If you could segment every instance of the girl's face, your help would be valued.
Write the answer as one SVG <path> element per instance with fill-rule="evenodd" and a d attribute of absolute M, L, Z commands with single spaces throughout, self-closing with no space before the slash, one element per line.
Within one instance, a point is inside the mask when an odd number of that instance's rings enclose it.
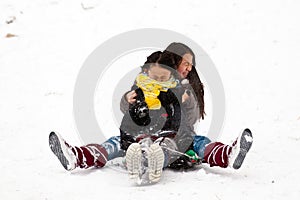
<path fill-rule="evenodd" d="M 148 75 L 150 78 L 160 82 L 165 82 L 169 80 L 171 76 L 171 71 L 162 67 L 161 68 L 158 64 L 150 66 L 149 70 L 148 71 Z"/>
<path fill-rule="evenodd" d="M 177 69 L 177 71 L 181 78 L 186 78 L 188 74 L 192 69 L 193 61 L 193 57 L 192 55 L 187 53 L 183 55 L 182 60 Z"/>

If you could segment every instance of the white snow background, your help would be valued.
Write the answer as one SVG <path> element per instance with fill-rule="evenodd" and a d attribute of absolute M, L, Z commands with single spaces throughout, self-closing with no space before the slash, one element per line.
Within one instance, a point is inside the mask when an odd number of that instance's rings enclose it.
<path fill-rule="evenodd" d="M 0 7 L 0 199 L 144 199 L 198 199 L 232 200 L 237 199 L 282 199 L 295 200 L 300 198 L 299 178 L 300 136 L 300 72 L 300 35 L 299 18 L 300 2 L 295 0 L 212 1 L 196 0 L 150 1 L 92 0 L 43 0 L 1 0 Z M 165 171 L 159 183 L 147 186 L 137 186 L 130 181 L 125 171 L 114 166 L 108 166 L 102 169 L 76 170 L 70 173 L 65 171 L 48 146 L 48 136 L 51 130 L 58 131 L 70 144 L 81 145 L 73 119 L 73 90 L 77 75 L 84 61 L 91 52 L 103 42 L 115 35 L 138 28 L 162 28 L 176 31 L 187 36 L 199 44 L 213 61 L 222 79 L 226 96 L 226 119 L 220 140 L 228 144 L 236 137 L 242 128 L 249 127 L 255 136 L 253 146 L 240 170 L 204 167 L 195 171 L 183 172 Z M 129 64 L 135 63 L 137 68 L 145 59 L 132 59 Z M 16 37 L 6 37 L 8 33 L 16 35 Z M 9 19 L 14 22 L 8 24 Z"/>

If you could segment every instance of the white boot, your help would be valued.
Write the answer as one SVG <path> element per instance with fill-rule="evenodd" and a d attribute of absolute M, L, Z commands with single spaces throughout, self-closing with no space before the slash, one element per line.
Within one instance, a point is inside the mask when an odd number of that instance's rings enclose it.
<path fill-rule="evenodd" d="M 157 182 L 160 180 L 162 173 L 164 162 L 164 153 L 161 147 L 158 143 L 155 143 L 151 145 L 148 151 L 148 165 L 149 181 L 152 182 Z"/>
<path fill-rule="evenodd" d="M 128 173 L 130 178 L 135 180 L 137 184 L 151 183 L 155 183 L 159 181 L 161 177 L 164 161 L 164 153 L 162 149 L 158 143 L 153 144 L 151 140 L 144 139 L 138 143 L 131 144 L 127 150 L 125 159 Z"/>
<path fill-rule="evenodd" d="M 142 173 L 143 173 L 142 166 L 142 152 L 141 145 L 138 143 L 134 143 L 130 145 L 126 152 L 126 156 L 125 159 L 127 170 L 131 179 L 139 179 Z"/>

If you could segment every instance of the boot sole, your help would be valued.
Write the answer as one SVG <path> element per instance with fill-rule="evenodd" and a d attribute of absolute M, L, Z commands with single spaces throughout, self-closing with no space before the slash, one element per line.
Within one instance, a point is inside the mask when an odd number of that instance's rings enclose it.
<path fill-rule="evenodd" d="M 69 156 L 69 154 L 67 151 L 67 149 L 62 148 L 61 144 L 65 142 L 60 138 L 61 137 L 54 132 L 51 132 L 49 136 L 49 144 L 50 148 L 52 151 L 57 157 L 61 163 L 64 168 L 69 171 L 75 168 L 75 165 L 70 164 L 69 160 L 72 160 L 71 156 Z"/>
<path fill-rule="evenodd" d="M 164 154 L 162 148 L 158 145 L 160 144 L 156 143 L 150 146 L 148 153 L 148 164 L 149 178 L 150 182 L 158 182 L 160 179 L 161 178 L 164 161 Z"/>
<path fill-rule="evenodd" d="M 242 133 L 240 140 L 237 141 L 238 154 L 235 156 L 234 157 L 234 162 L 232 166 L 235 169 L 239 169 L 241 166 L 246 156 L 246 155 L 250 149 L 252 145 L 253 141 L 253 137 L 251 132 L 249 129 L 245 129 Z"/>
<path fill-rule="evenodd" d="M 127 169 L 129 176 L 130 179 L 139 179 L 141 174 L 142 174 L 142 152 L 140 144 L 136 143 L 134 143 L 130 145 L 126 152 L 126 163 Z"/>

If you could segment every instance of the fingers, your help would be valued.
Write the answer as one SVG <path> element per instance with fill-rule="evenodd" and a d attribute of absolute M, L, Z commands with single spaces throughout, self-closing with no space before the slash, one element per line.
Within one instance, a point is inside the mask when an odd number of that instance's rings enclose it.
<path fill-rule="evenodd" d="M 182 103 L 183 103 L 187 100 L 188 100 L 190 96 L 189 96 L 187 92 L 185 92 L 182 96 Z"/>
<path fill-rule="evenodd" d="M 135 96 L 136 97 L 137 96 L 136 92 L 134 90 L 132 91 L 128 93 L 127 92 L 126 98 L 128 103 L 132 104 L 136 102 Z"/>

